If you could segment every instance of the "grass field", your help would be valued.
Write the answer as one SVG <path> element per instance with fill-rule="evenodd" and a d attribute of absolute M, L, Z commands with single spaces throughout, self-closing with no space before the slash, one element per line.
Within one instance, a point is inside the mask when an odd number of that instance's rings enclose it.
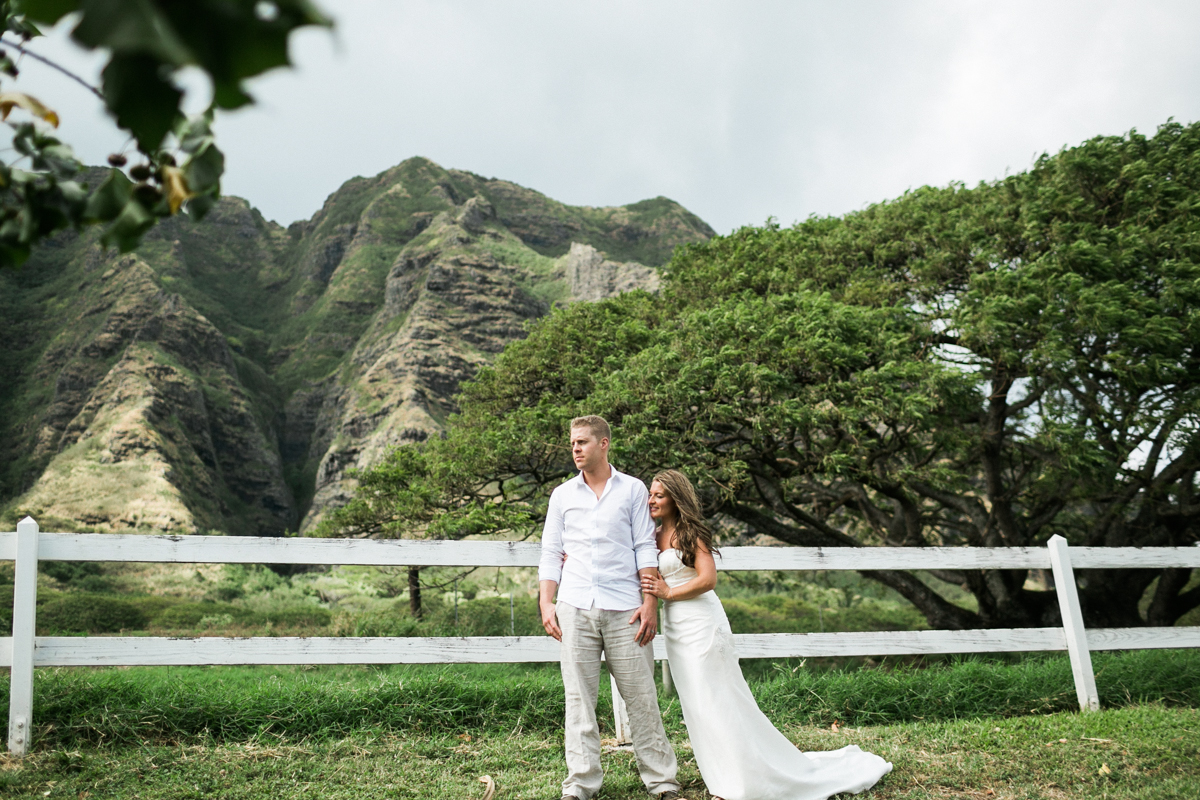
<path fill-rule="evenodd" d="M 424 735 L 375 728 L 335 739 L 297 740 L 263 738 L 238 742 L 40 749 L 21 763 L 0 763 L 0 797 L 133 798 L 163 800 L 317 798 L 368 800 L 378 798 L 482 798 L 479 776 L 489 774 L 498 784 L 497 798 L 528 799 L 556 798 L 564 772 L 560 736 L 522 730 L 481 732 L 458 728 Z M 853 743 L 887 757 L 896 767 L 866 798 L 1123 798 L 1187 800 L 1200 794 L 1200 711 L 1148 704 L 1085 715 L 1067 712 L 1027 717 L 912 723 L 832 729 L 781 722 L 780 729 L 802 749 L 831 749 Z M 601 800 L 645 798 L 631 754 L 617 752 L 604 755 L 606 778 Z M 679 758 L 686 797 L 707 798 L 686 742 L 677 732 L 672 736 Z"/>
<path fill-rule="evenodd" d="M 0 798 L 319 798 L 482 798 L 484 773 L 497 780 L 497 799 L 556 798 L 564 771 L 562 747 L 563 689 L 556 665 L 445 665 L 368 667 L 212 667 L 37 670 L 32 753 L 22 760 L 0 758 Z M 799 748 L 819 750 L 855 743 L 886 756 L 896 767 L 866 798 L 1200 798 L 1200 651 L 1149 651 L 1093 655 L 1103 712 L 1079 715 L 1069 663 L 1062 655 L 763 661 L 742 663 L 762 709 Z M 394 636 L 539 634 L 537 609 L 523 573 L 474 573 L 427 592 L 424 618 L 414 619 L 396 585 L 405 575 L 354 567 L 282 577 L 263 567 L 82 566 L 45 569 L 39 579 L 40 634 Z M 763 573 L 727 582 L 723 597 L 735 632 L 917 629 L 925 624 L 911 607 L 872 584 L 834 573 L 790 578 Z M 686 797 L 707 798 L 691 754 L 677 698 L 660 696 L 668 734 L 677 748 Z M 630 753 L 606 752 L 607 779 L 599 800 L 645 797 Z M 604 736 L 611 735 L 611 698 L 603 681 L 599 711 Z M 12 581 L 0 564 L 0 626 Z M 7 702 L 7 679 L 0 678 L 1 701 Z"/>
<path fill-rule="evenodd" d="M 498 782 L 497 798 L 555 798 L 562 776 L 562 687 L 554 665 L 286 668 L 144 668 L 89 670 L 41 670 L 37 673 L 34 750 L 27 759 L 0 762 L 0 797 L 143 798 L 482 798 L 484 773 Z M 796 663 L 747 662 L 746 668 L 760 705 L 801 749 L 830 749 L 853 743 L 888 757 L 896 767 L 867 798 L 977 797 L 982 798 L 1196 798 L 1200 789 L 1200 652 L 1162 651 L 1097 655 L 1095 663 L 1104 711 L 1084 716 L 1075 711 L 1069 665 L 1063 657 L 1031 656 L 1012 663 L 974 658 L 922 667 L 814 670 Z M 691 757 L 677 699 L 662 697 L 664 720 L 679 755 L 686 796 L 707 797 Z M 644 797 L 631 754 L 617 751 L 605 754 L 607 776 L 601 800 Z M 603 725 L 611 722 L 611 701 L 602 687 L 600 710 Z"/>

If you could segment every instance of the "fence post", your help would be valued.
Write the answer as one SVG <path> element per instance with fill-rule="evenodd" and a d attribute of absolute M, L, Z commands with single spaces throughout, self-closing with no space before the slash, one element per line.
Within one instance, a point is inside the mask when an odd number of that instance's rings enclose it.
<path fill-rule="evenodd" d="M 1082 711 L 1094 711 L 1099 709 L 1099 700 L 1081 608 L 1066 539 L 1057 534 L 1050 538 L 1048 545 L 1058 601 L 1079 704 Z"/>
<path fill-rule="evenodd" d="M 27 753 L 32 720 L 33 670 L 39 526 L 32 518 L 26 517 L 17 524 L 12 634 L 12 663 L 10 675 L 10 695 L 8 747 L 12 754 L 22 756 Z"/>
<path fill-rule="evenodd" d="M 625 702 L 618 689 L 616 679 L 610 672 L 614 718 L 615 736 L 618 746 L 627 745 L 632 743 L 627 707 Z"/>
<path fill-rule="evenodd" d="M 668 659 L 662 659 L 662 672 L 663 690 L 665 696 L 670 696 L 674 694 L 674 688 L 673 679 Z"/>

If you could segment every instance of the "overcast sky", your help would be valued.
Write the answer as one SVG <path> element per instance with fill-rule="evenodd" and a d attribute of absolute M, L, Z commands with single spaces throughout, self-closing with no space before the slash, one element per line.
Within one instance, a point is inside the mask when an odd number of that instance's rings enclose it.
<path fill-rule="evenodd" d="M 798 1 L 478 2 L 472 1 L 316 0 L 337 22 L 336 32 L 310 31 L 293 36 L 294 70 L 274 72 L 250 84 L 259 105 L 218 117 L 217 136 L 227 155 L 226 193 L 245 196 L 268 217 L 284 224 L 313 215 L 329 193 L 353 175 L 372 175 L 417 154 L 444 165 L 517 182 L 568 203 L 601 207 L 664 195 L 682 203 L 722 233 L 774 217 L 786 225 L 814 214 L 840 214 L 926 184 L 971 183 L 1026 169 L 1037 155 L 1099 135 L 1152 131 L 1170 117 L 1186 123 L 1200 118 L 1200 2 L 1139 2 Z M 61 112 L 63 136 L 86 162 L 98 163 L 124 143 L 88 92 L 27 59 L 18 85 Z M 31 46 L 98 81 L 99 60 L 75 50 L 61 26 Z M 199 109 L 208 101 L 202 84 L 189 102 Z"/>

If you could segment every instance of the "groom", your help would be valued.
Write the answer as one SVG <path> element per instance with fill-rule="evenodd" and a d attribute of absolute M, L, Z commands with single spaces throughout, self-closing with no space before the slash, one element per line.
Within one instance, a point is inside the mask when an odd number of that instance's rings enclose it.
<path fill-rule="evenodd" d="M 574 461 L 581 474 L 556 488 L 551 495 L 544 528 L 539 572 L 541 617 L 546 631 L 562 643 L 561 668 L 566 698 L 565 746 L 568 775 L 563 784 L 563 800 L 589 800 L 599 791 L 603 776 L 596 711 L 602 651 L 627 707 L 639 773 L 649 792 L 662 800 L 679 798 L 675 753 L 666 738 L 656 696 L 652 642 L 657 628 L 657 598 L 640 593 L 640 576 L 657 572 L 658 552 L 647 505 L 648 493 L 644 483 L 611 467 L 607 459 L 611 435 L 608 423 L 598 416 L 584 416 L 572 421 L 570 439 Z"/>

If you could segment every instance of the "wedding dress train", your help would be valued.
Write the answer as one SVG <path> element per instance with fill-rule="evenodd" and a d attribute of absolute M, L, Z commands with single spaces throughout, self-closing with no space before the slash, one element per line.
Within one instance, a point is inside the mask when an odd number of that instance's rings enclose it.
<path fill-rule="evenodd" d="M 675 683 L 696 762 L 710 793 L 726 800 L 823 800 L 839 792 L 857 793 L 867 789 L 893 768 L 891 763 L 854 745 L 827 752 L 801 752 L 781 734 L 759 709 L 740 670 L 727 617 L 715 592 L 709 591 L 693 599 L 665 602 L 663 631 L 672 676 Z M 668 585 L 675 587 L 698 576 L 695 570 L 682 564 L 679 551 L 671 548 L 660 554 L 659 569 Z"/>

